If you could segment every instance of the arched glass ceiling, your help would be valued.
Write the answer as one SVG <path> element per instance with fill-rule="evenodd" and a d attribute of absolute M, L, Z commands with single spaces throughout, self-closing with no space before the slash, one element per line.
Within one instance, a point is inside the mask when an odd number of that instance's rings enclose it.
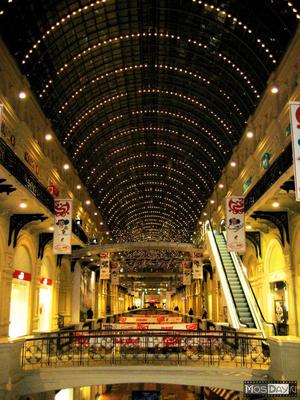
<path fill-rule="evenodd" d="M 206 2 L 199 0 L 99 0 L 95 1 L 87 0 L 33 0 L 29 2 L 14 0 L 4 2 L 0 14 L 1 32 L 4 40 L 17 60 L 22 71 L 28 78 L 35 93 L 90 193 L 106 219 L 113 235 L 118 241 L 135 240 L 190 240 L 196 222 L 244 129 L 245 123 L 256 107 L 270 75 L 282 58 L 296 30 L 299 17 L 296 1 L 272 0 L 211 0 Z"/>

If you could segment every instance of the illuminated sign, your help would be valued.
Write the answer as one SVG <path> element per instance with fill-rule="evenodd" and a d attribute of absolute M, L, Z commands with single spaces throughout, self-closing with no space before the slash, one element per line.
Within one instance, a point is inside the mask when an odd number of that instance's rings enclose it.
<path fill-rule="evenodd" d="M 31 281 L 31 274 L 20 270 L 15 270 L 13 273 L 13 278 L 16 279 L 26 281 Z"/>
<path fill-rule="evenodd" d="M 44 285 L 50 285 L 48 286 L 52 285 L 52 279 L 47 278 L 43 277 L 40 279 L 40 283 Z"/>

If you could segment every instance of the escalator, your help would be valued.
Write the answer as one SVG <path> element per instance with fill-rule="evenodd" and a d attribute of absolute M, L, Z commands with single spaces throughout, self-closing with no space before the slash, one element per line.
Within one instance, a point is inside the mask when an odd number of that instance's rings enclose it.
<path fill-rule="evenodd" d="M 251 285 L 245 273 L 244 267 L 239 256 L 234 252 L 228 252 L 226 240 L 224 234 L 219 234 L 214 231 L 208 220 L 205 225 L 205 229 L 208 240 L 207 242 L 211 256 L 214 260 L 215 265 L 217 269 L 219 278 L 222 286 L 222 290 L 227 304 L 229 321 L 231 327 L 238 330 L 248 328 L 253 329 L 264 337 L 268 334 L 277 334 L 275 325 L 265 320 Z M 266 327 L 268 332 L 264 331 Z"/>
<path fill-rule="evenodd" d="M 253 317 L 244 291 L 239 277 L 231 255 L 227 250 L 226 240 L 222 234 L 214 234 L 216 242 L 222 262 L 225 273 L 233 299 L 239 320 L 241 324 L 249 328 L 257 328 Z"/>

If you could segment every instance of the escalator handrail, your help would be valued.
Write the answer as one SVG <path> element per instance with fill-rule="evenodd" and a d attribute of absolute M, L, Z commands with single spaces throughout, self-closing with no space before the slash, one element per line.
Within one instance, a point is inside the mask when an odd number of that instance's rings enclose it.
<path fill-rule="evenodd" d="M 254 291 L 250 282 L 248 278 L 245 280 L 247 284 L 250 289 L 261 317 L 264 322 L 268 325 L 272 325 L 275 335 L 276 337 L 277 335 L 277 330 L 275 324 L 272 322 L 267 321 L 264 316 L 261 309 Z M 239 256 L 237 254 L 237 259 L 241 266 L 243 267 Z M 243 272 L 244 276 L 245 274 L 243 268 L 241 268 Z"/>
<path fill-rule="evenodd" d="M 210 220 L 208 221 L 210 229 L 213 235 L 216 245 L 219 255 L 219 257 L 222 263 L 225 277 L 226 278 L 228 287 L 230 291 L 231 295 L 236 311 L 238 318 L 239 321 L 243 328 L 244 327 L 248 327 L 248 324 L 244 323 L 241 319 L 239 314 L 237 306 L 229 281 L 226 271 L 225 267 L 224 266 L 224 262 L 223 262 L 219 247 L 218 247 L 214 231 L 212 226 Z"/>

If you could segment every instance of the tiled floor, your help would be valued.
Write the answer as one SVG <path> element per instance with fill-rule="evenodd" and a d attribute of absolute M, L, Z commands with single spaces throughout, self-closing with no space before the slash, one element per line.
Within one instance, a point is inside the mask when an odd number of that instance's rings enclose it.
<path fill-rule="evenodd" d="M 167 385 L 145 384 L 127 384 L 125 385 L 113 385 L 110 392 L 105 394 L 101 395 L 99 400 L 131 400 L 131 394 L 133 390 L 157 390 L 161 391 L 162 400 L 195 400 L 197 399 L 196 395 L 185 386 L 177 385 Z"/>

